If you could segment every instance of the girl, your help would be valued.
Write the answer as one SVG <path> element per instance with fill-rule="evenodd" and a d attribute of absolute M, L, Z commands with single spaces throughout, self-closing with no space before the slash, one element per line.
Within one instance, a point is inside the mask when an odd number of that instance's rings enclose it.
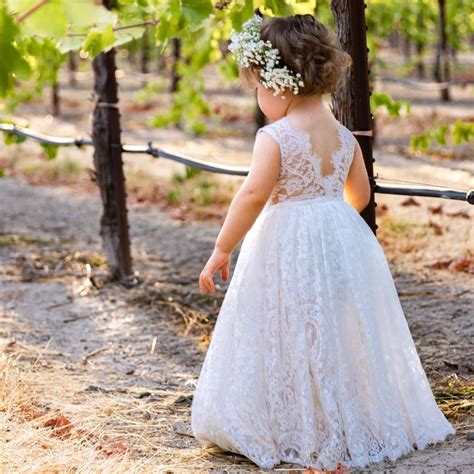
<path fill-rule="evenodd" d="M 259 107 L 273 122 L 257 132 L 249 174 L 231 204 L 214 249 L 199 278 L 200 291 L 214 293 L 213 275 L 219 270 L 223 281 L 228 281 L 232 252 L 245 235 L 232 278 L 225 295 L 196 387 L 192 404 L 191 423 L 194 436 L 205 446 L 214 444 L 229 451 L 243 454 L 262 468 L 272 468 L 281 462 L 298 463 L 311 472 L 342 472 L 388 459 L 392 460 L 456 433 L 436 403 L 412 339 L 383 250 L 360 214 L 370 200 L 370 186 L 360 147 L 350 131 L 335 119 L 323 104 L 322 95 L 340 88 L 352 60 L 341 48 L 333 32 L 308 14 L 288 17 L 265 19 L 255 16 L 243 25 L 242 33 L 233 33 L 230 49 L 242 67 L 242 73 L 256 85 Z"/>

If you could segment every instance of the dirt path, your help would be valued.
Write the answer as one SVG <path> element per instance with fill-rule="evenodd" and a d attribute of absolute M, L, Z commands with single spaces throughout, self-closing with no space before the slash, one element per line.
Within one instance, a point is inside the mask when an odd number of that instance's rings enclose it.
<path fill-rule="evenodd" d="M 42 406 L 61 409 L 76 424 L 88 425 L 99 419 L 101 432 L 118 437 L 130 450 L 130 463 L 124 472 L 187 471 L 192 468 L 220 472 L 257 472 L 256 466 L 236 454 L 200 450 L 190 431 L 189 418 L 192 395 L 223 293 L 215 297 L 198 295 L 197 276 L 211 249 L 219 227 L 206 224 L 177 222 L 155 209 L 137 208 L 130 211 L 134 264 L 145 281 L 138 287 L 129 291 L 115 284 L 101 285 L 104 270 L 98 233 L 99 201 L 94 197 L 79 197 L 63 188 L 33 187 L 14 179 L 1 179 L 0 200 L 3 204 L 0 223 L 0 342 L 3 352 L 16 359 Z M 432 278 L 422 277 L 402 259 L 391 262 L 396 284 L 418 351 L 431 382 L 447 378 L 471 382 L 473 373 L 472 330 L 473 284 L 468 274 L 434 270 Z M 466 441 L 466 433 L 472 430 L 472 417 L 465 413 L 452 420 L 459 433 L 444 443 L 404 457 L 396 462 L 384 462 L 356 472 L 467 473 L 474 462 L 473 441 Z M 5 442 L 0 457 L 6 472 L 15 472 L 31 462 L 31 472 L 44 472 L 33 467 L 31 443 Z M 83 472 L 85 467 L 71 457 L 68 466 Z M 87 264 L 91 264 L 93 279 L 86 278 Z M 280 465 L 283 471 L 292 465 Z M 122 472 L 117 468 L 108 472 Z"/>

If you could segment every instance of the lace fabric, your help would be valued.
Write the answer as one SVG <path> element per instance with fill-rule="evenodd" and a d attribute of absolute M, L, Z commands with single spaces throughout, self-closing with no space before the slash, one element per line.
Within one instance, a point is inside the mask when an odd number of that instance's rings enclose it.
<path fill-rule="evenodd" d="M 279 179 L 270 197 L 270 204 L 291 200 L 308 199 L 323 196 L 342 197 L 344 186 L 354 154 L 355 139 L 350 131 L 344 126 L 338 122 L 338 136 L 340 143 L 339 147 L 333 152 L 330 158 L 333 170 L 328 174 L 322 174 L 322 165 L 320 157 L 313 152 L 309 133 L 305 131 L 296 129 L 291 125 L 290 120 L 286 117 L 259 129 L 257 133 L 265 132 L 272 136 L 280 146 L 281 160 Z"/>
<path fill-rule="evenodd" d="M 244 239 L 229 286 L 221 307 L 194 393 L 191 411 L 191 425 L 194 436 L 202 446 L 215 444 L 228 451 L 243 454 L 262 468 L 272 468 L 283 461 L 324 469 L 335 469 L 338 462 L 350 467 L 363 467 L 386 459 L 395 460 L 417 448 L 421 450 L 455 432 L 437 405 L 411 336 L 385 255 L 376 237 L 356 210 L 343 200 L 342 191 L 353 154 L 354 138 L 341 124 L 341 147 L 332 155 L 334 173 L 322 178 L 316 157 L 311 156 L 306 137 L 299 131 L 292 130 L 284 119 L 261 129 L 271 133 L 281 146 L 281 173 L 271 198 Z"/>

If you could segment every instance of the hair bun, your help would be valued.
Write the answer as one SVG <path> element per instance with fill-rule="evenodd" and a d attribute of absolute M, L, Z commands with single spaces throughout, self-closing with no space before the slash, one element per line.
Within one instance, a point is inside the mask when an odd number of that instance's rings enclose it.
<path fill-rule="evenodd" d="M 280 17 L 268 18 L 263 22 L 261 31 L 262 39 L 271 42 L 273 46 L 279 50 L 284 65 L 301 74 L 305 86 L 299 89 L 301 95 L 321 94 L 338 90 L 344 83 L 347 77 L 346 70 L 351 66 L 352 62 L 350 55 L 343 50 L 335 33 L 327 26 L 315 19 L 313 15 L 296 15 L 284 18 Z"/>

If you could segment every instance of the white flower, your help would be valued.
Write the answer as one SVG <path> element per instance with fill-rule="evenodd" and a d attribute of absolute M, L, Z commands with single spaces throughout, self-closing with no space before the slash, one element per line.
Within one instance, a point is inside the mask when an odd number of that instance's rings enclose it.
<path fill-rule="evenodd" d="M 290 88 L 295 95 L 299 93 L 299 87 L 304 87 L 304 83 L 301 79 L 301 74 L 290 70 L 287 66 L 279 67 L 281 59 L 278 49 L 274 48 L 270 41 L 263 41 L 261 38 L 260 30 L 263 19 L 258 15 L 254 15 L 251 19 L 247 20 L 242 26 L 242 30 L 239 34 L 234 30 L 231 35 L 231 42 L 228 48 L 234 56 L 237 62 L 243 67 L 247 68 L 253 65 L 259 67 L 261 78 L 261 83 L 264 87 L 274 89 L 273 95 L 278 95 L 284 92 L 285 89 Z"/>

